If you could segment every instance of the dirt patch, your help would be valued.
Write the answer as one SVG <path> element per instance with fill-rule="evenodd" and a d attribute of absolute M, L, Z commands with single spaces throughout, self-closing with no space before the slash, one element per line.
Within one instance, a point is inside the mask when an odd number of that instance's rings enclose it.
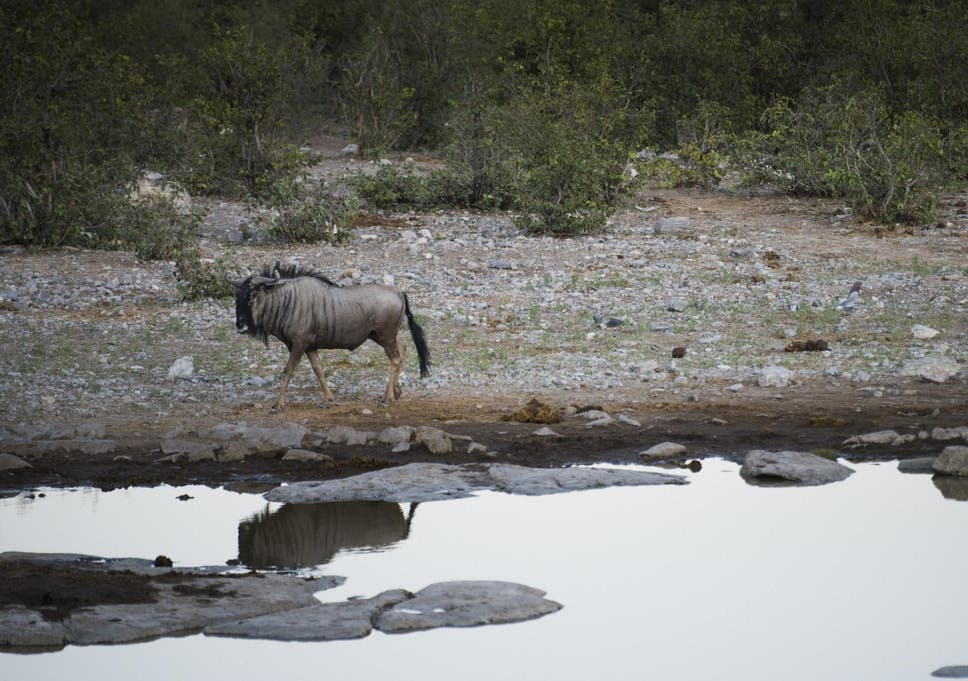
<path fill-rule="evenodd" d="M 505 462 L 538 467 L 602 462 L 642 463 L 641 452 L 663 440 L 685 444 L 692 459 L 716 456 L 739 460 L 751 449 L 829 450 L 855 460 L 907 458 L 937 454 L 944 443 L 918 438 L 901 446 L 879 445 L 853 449 L 843 445 L 853 435 L 885 429 L 914 434 L 965 425 L 968 399 L 960 386 L 927 384 L 909 379 L 875 391 L 853 386 L 802 385 L 791 391 L 749 388 L 742 395 L 715 396 L 699 392 L 642 405 L 635 395 L 582 395 L 580 404 L 565 396 L 542 395 L 538 401 L 547 413 L 575 412 L 591 404 L 640 425 L 622 422 L 601 428 L 589 428 L 587 419 L 567 416 L 553 426 L 557 437 L 538 436 L 538 424 L 504 420 L 513 406 L 497 400 L 448 398 L 404 400 L 384 410 L 371 410 L 371 403 L 347 403 L 323 409 L 310 402 L 297 401 L 283 414 L 269 415 L 253 409 L 243 413 L 247 422 L 267 426 L 294 422 L 316 431 L 340 425 L 376 432 L 390 424 L 431 425 L 485 446 L 486 452 L 459 447 L 444 455 L 431 455 L 422 447 L 395 454 L 388 445 L 323 444 L 317 449 L 331 458 L 322 462 L 284 461 L 280 455 L 230 462 L 205 461 L 174 463 L 161 461 L 161 452 L 153 448 L 165 430 L 179 423 L 200 427 L 203 423 L 186 415 L 162 418 L 154 431 L 142 424 L 127 423 L 129 440 L 118 431 L 118 450 L 108 455 L 87 455 L 69 451 L 50 452 L 31 460 L 32 467 L 0 473 L 0 486 L 13 490 L 42 486 L 92 485 L 106 490 L 133 485 L 182 484 L 224 485 L 240 491 L 264 491 L 281 482 L 342 477 L 378 468 L 420 461 L 451 463 Z M 239 413 L 227 409 L 220 418 L 205 417 L 210 426 L 223 420 L 238 420 Z M 461 420 L 439 420 L 453 411 L 463 412 Z M 123 419 L 111 425 L 112 429 L 126 426 Z"/>
<path fill-rule="evenodd" d="M 77 610 L 98 605 L 145 603 L 155 603 L 157 591 L 152 585 L 151 577 L 124 571 L 85 570 L 59 563 L 51 564 L 41 564 L 34 561 L 3 561 L 4 578 L 0 582 L 0 608 L 13 605 L 19 605 L 38 611 L 47 621 L 61 621 Z"/>

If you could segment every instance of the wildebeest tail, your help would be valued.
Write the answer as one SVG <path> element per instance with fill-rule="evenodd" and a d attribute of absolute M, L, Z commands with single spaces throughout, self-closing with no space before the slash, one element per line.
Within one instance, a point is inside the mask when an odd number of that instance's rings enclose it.
<path fill-rule="evenodd" d="M 418 353 L 420 369 L 420 377 L 427 377 L 429 374 L 430 360 L 430 353 L 424 333 L 422 329 L 415 319 L 411 311 L 407 295 L 404 292 L 405 311 L 408 326 Z"/>

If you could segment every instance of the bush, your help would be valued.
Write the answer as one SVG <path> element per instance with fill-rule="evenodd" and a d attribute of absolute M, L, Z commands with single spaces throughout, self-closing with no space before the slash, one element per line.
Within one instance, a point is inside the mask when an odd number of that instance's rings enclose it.
<path fill-rule="evenodd" d="M 0 10 L 0 52 L 5 65 L 0 71 L 0 132 L 0 242 L 42 246 L 69 244 L 88 245 L 101 241 L 117 208 L 124 203 L 124 186 L 134 175 L 135 160 L 144 149 L 151 129 L 144 124 L 143 78 L 138 68 L 123 57 L 110 54 L 96 45 L 74 12 L 56 4 L 14 2 Z"/>
<path fill-rule="evenodd" d="M 180 254 L 175 263 L 175 274 L 181 298 L 185 300 L 195 300 L 205 298 L 216 298 L 221 299 L 234 297 L 237 290 L 233 280 L 238 275 L 239 267 L 235 262 L 225 257 L 214 259 L 202 258 L 194 248 Z"/>
<path fill-rule="evenodd" d="M 384 165 L 373 175 L 359 173 L 355 176 L 353 184 L 358 194 L 374 207 L 385 209 L 412 209 L 423 210 L 443 206 L 468 206 L 469 188 L 461 180 L 458 174 L 450 170 L 435 169 L 427 173 L 421 173 L 411 166 L 402 168 L 396 165 Z"/>
<path fill-rule="evenodd" d="M 147 198 L 128 203 L 120 208 L 117 215 L 113 244 L 121 248 L 134 251 L 140 258 L 147 260 L 174 260 L 194 248 L 198 227 L 202 219 L 194 213 L 187 213 L 177 207 L 170 198 L 160 196 Z"/>
<path fill-rule="evenodd" d="M 523 213 L 517 223 L 528 232 L 564 236 L 588 233 L 601 229 L 630 185 L 625 173 L 630 151 L 637 146 L 645 118 L 643 112 L 629 109 L 611 83 L 604 82 L 590 88 L 566 87 L 560 92 L 551 94 L 533 93 L 522 95 L 509 111 L 509 157 L 504 172 L 515 179 L 512 186 L 514 206 Z"/>
<path fill-rule="evenodd" d="M 723 128 L 726 117 L 725 108 L 715 103 L 702 101 L 691 116 L 681 117 L 677 125 L 678 146 L 675 154 L 656 157 L 642 166 L 641 171 L 644 177 L 652 180 L 663 188 L 691 187 L 695 186 L 709 188 L 717 186 L 724 176 L 725 157 L 720 153 L 728 134 Z"/>
<path fill-rule="evenodd" d="M 286 242 L 313 243 L 320 242 L 337 243 L 349 239 L 349 225 L 358 213 L 358 205 L 355 199 L 337 197 L 322 190 L 309 188 L 305 182 L 291 179 L 279 179 L 272 184 L 266 196 L 266 205 L 274 209 L 277 214 L 269 223 L 267 230 L 270 237 L 276 240 Z"/>
<path fill-rule="evenodd" d="M 318 77 L 322 64 L 308 37 L 295 33 L 270 46 L 247 25 L 228 28 L 216 25 L 210 42 L 196 54 L 184 54 L 168 60 L 169 71 L 181 74 L 190 104 L 180 120 L 177 135 L 172 138 L 183 146 L 177 177 L 194 193 L 237 195 L 258 195 L 279 178 L 293 175 L 313 161 L 314 156 L 285 141 L 287 122 L 295 115 L 304 83 Z"/>
<path fill-rule="evenodd" d="M 917 113 L 891 114 L 878 90 L 866 90 L 854 95 L 843 85 L 807 90 L 797 103 L 782 99 L 769 109 L 764 117 L 765 130 L 750 134 L 743 142 L 742 163 L 746 170 L 745 180 L 748 184 L 771 183 L 787 191 L 845 197 L 855 209 L 861 209 L 886 222 L 923 222 L 931 219 L 936 209 L 938 195 L 945 175 L 942 132 L 939 122 Z"/>

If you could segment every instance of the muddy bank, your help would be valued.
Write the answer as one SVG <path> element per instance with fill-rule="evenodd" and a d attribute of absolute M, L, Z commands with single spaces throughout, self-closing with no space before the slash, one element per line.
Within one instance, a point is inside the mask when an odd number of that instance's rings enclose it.
<path fill-rule="evenodd" d="M 968 396 L 960 383 L 937 385 L 910 379 L 872 391 L 851 386 L 801 385 L 789 390 L 750 389 L 742 396 L 688 395 L 675 401 L 642 403 L 620 394 L 582 396 L 580 403 L 561 395 L 539 395 L 558 422 L 534 423 L 508 420 L 526 401 L 408 399 L 382 410 L 371 403 L 346 403 L 323 409 L 299 401 L 282 414 L 270 415 L 259 409 L 227 410 L 218 417 L 193 418 L 183 414 L 162 416 L 153 423 L 133 423 L 122 419 L 87 426 L 96 437 L 76 437 L 84 430 L 67 424 L 18 425 L 6 431 L 0 450 L 18 457 L 24 465 L 0 471 L 0 486 L 8 491 L 41 486 L 93 485 L 105 489 L 133 485 L 201 483 L 212 485 L 271 485 L 281 482 L 342 477 L 369 470 L 415 462 L 460 463 L 504 463 L 540 467 L 599 462 L 641 463 L 643 451 L 668 440 L 685 446 L 685 453 L 666 461 L 675 465 L 715 455 L 740 461 L 750 449 L 820 451 L 854 460 L 904 459 L 938 455 L 949 440 L 931 437 L 937 429 L 953 429 L 967 424 Z M 851 437 L 891 428 L 904 438 L 859 446 L 847 443 Z M 252 443 L 253 433 L 282 440 Z M 587 419 L 592 410 L 605 413 L 607 419 Z M 387 432 L 399 433 L 406 443 L 384 437 Z M 440 434 L 439 444 L 418 439 Z"/>

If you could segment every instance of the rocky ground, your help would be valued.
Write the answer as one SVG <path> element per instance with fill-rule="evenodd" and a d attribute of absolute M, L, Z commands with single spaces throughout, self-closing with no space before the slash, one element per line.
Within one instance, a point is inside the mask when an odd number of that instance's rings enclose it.
<path fill-rule="evenodd" d="M 419 380 L 412 345 L 406 359 L 402 401 L 379 406 L 388 365 L 379 346 L 323 353 L 336 404 L 325 406 L 307 363 L 290 384 L 288 411 L 270 415 L 287 352 L 274 340 L 268 348 L 235 333 L 232 300 L 181 301 L 170 263 L 143 263 L 130 254 L 66 249 L 44 252 L 7 249 L 0 255 L 0 447 L 0 487 L 14 490 L 42 484 L 115 486 L 140 483 L 198 481 L 214 484 L 312 479 L 419 460 L 458 463 L 482 461 L 544 466 L 596 461 L 641 461 L 641 452 L 666 440 L 686 446 L 675 461 L 714 455 L 741 457 L 750 449 L 820 451 L 854 457 L 913 457 L 939 453 L 946 440 L 931 433 L 968 425 L 968 220 L 962 196 L 946 197 L 940 223 L 920 229 L 891 229 L 865 223 L 836 202 L 771 194 L 645 188 L 614 216 L 604 234 L 568 240 L 521 235 L 509 214 L 471 212 L 365 213 L 348 244 L 339 246 L 266 244 L 258 217 L 242 205 L 210 200 L 194 202 L 206 217 L 200 240 L 210 256 L 231 259 L 244 274 L 278 259 L 314 265 L 344 282 L 389 282 L 406 291 L 427 334 L 433 358 L 432 375 Z M 326 157 L 313 176 L 337 186 L 351 173 L 375 167 L 356 157 L 339 157 L 340 140 L 321 141 Z M 861 446 L 843 444 L 849 437 L 889 429 L 897 435 Z M 390 427 L 409 429 L 405 442 L 381 436 Z M 266 445 L 274 432 L 301 435 Z M 856 282 L 860 295 L 840 307 Z"/>

